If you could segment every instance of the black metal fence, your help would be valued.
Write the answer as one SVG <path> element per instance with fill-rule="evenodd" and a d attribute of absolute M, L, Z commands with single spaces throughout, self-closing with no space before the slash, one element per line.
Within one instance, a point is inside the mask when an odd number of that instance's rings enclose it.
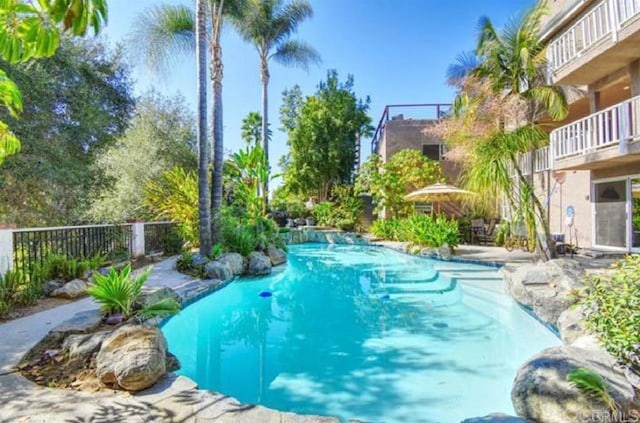
<path fill-rule="evenodd" d="M 73 258 L 88 258 L 103 254 L 107 259 L 114 260 L 129 258 L 133 253 L 133 232 L 131 223 L 122 225 L 104 225 L 49 228 L 19 229 L 13 232 L 13 250 L 14 269 L 31 273 L 35 264 L 41 264 L 48 254 L 58 254 Z"/>
<path fill-rule="evenodd" d="M 149 255 L 161 253 L 168 255 L 177 253 L 182 249 L 183 241 L 177 230 L 176 224 L 172 222 L 150 222 L 144 224 L 145 255 Z"/>

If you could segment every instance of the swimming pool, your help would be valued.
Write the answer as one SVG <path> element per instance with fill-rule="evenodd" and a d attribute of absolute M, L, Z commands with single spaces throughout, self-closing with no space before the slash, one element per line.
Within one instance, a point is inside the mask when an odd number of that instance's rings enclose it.
<path fill-rule="evenodd" d="M 183 368 L 178 372 L 195 380 L 200 387 L 232 396 L 243 402 L 259 404 L 280 410 L 374 421 L 451 422 L 495 412 L 513 413 L 510 398 L 511 385 L 518 367 L 528 358 L 544 348 L 560 344 L 560 340 L 502 292 L 502 280 L 495 269 L 483 266 L 431 260 L 406 255 L 379 247 L 307 244 L 290 247 L 288 265 L 270 276 L 259 279 L 239 279 L 223 289 L 192 304 L 162 327 L 171 351 L 180 359 Z"/>

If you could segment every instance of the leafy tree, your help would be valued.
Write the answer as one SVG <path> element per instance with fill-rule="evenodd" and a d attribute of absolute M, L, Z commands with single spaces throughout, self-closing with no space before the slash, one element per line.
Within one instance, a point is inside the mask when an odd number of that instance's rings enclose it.
<path fill-rule="evenodd" d="M 376 212 L 385 212 L 385 217 L 397 218 L 409 215 L 413 209 L 411 203 L 404 202 L 404 196 L 410 192 L 431 184 L 439 182 L 443 179 L 442 171 L 439 163 L 426 157 L 419 151 L 411 149 L 398 151 L 387 162 L 383 162 L 379 155 L 373 154 L 369 157 L 368 161 L 364 163 L 356 180 L 356 192 L 370 194 L 376 206 Z"/>
<path fill-rule="evenodd" d="M 462 55 L 449 71 L 449 80 L 458 88 L 453 123 L 447 122 L 435 128 L 436 132 L 450 140 L 466 159 L 463 163 L 463 177 L 468 188 L 482 194 L 488 193 L 494 197 L 502 195 L 508 200 L 512 208 L 524 221 L 528 230 L 530 242 L 534 243 L 543 259 L 553 255 L 551 236 L 544 206 L 535 194 L 533 183 L 535 159 L 533 154 L 528 178 L 520 165 L 518 157 L 548 144 L 548 135 L 534 122 L 543 114 L 557 120 L 563 119 L 568 111 L 566 99 L 561 88 L 547 84 L 545 76 L 545 46 L 540 37 L 541 21 L 548 9 L 543 1 L 533 8 L 519 20 L 513 20 L 499 33 L 488 18 L 481 18 L 476 60 L 467 55 Z M 537 228 L 542 228 L 545 237 L 538 238 Z M 517 130 L 508 130 L 509 126 L 518 126 Z M 515 173 L 515 180 L 511 174 L 512 169 Z"/>
<path fill-rule="evenodd" d="M 269 61 L 273 59 L 284 66 L 296 66 L 307 69 L 310 63 L 319 62 L 319 56 L 315 49 L 303 41 L 291 39 L 291 35 L 296 32 L 301 22 L 312 16 L 313 12 L 311 5 L 307 0 L 291 0 L 287 3 L 283 0 L 245 0 L 240 3 L 237 13 L 231 15 L 231 19 L 241 37 L 254 46 L 258 51 L 260 63 L 260 74 L 262 85 L 262 132 L 261 137 L 267 162 L 269 164 L 268 107 Z M 268 201 L 268 185 L 266 181 L 262 188 L 264 199 L 265 211 Z"/>
<path fill-rule="evenodd" d="M 94 166 L 95 157 L 102 149 L 110 147 L 123 133 L 130 119 L 134 105 L 128 68 L 124 64 L 120 50 L 109 51 L 100 40 L 63 39 L 55 56 L 26 64 L 14 64 L 0 63 L 0 68 L 20 86 L 29 87 L 24 93 L 25 108 L 19 120 L 4 111 L 0 111 L 0 119 L 9 123 L 18 138 L 23 139 L 22 154 L 10 156 L 0 168 L 0 220 L 15 223 L 20 226 L 39 226 L 83 223 L 89 203 L 89 193 L 102 185 L 103 178 Z"/>
<path fill-rule="evenodd" d="M 88 27 L 92 27 L 96 35 L 106 21 L 107 7 L 105 0 L 42 0 L 36 1 L 5 0 L 0 3 L 0 57 L 5 61 L 12 64 L 23 63 L 30 59 L 52 56 L 59 47 L 61 35 L 67 33 L 78 36 L 86 35 Z M 0 69 L 0 102 L 13 118 L 17 117 L 23 109 L 22 95 L 18 87 L 4 71 Z M 0 121 L 0 165 L 6 157 L 20 151 L 20 140 L 4 121 Z"/>
<path fill-rule="evenodd" d="M 153 91 L 143 96 L 137 103 L 135 114 L 125 134 L 112 146 L 100 153 L 96 164 L 107 179 L 106 184 L 96 192 L 89 215 L 94 222 L 121 222 L 128 218 L 143 217 L 149 214 L 144 205 L 144 182 L 150 180 L 159 181 L 164 172 L 178 166 L 190 171 L 197 168 L 194 118 L 182 97 L 167 98 Z"/>
<path fill-rule="evenodd" d="M 290 153 L 284 175 L 284 183 L 291 192 L 308 196 L 315 196 L 320 202 L 328 199 L 334 186 L 353 182 L 356 154 L 356 147 L 361 135 L 371 132 L 370 119 L 367 113 L 369 106 L 369 99 L 359 100 L 353 90 L 354 80 L 350 75 L 345 83 L 339 82 L 337 71 L 328 71 L 327 80 L 319 84 L 315 95 L 301 100 L 298 88 L 284 94 L 284 103 L 281 113 L 284 126 L 287 130 Z"/>

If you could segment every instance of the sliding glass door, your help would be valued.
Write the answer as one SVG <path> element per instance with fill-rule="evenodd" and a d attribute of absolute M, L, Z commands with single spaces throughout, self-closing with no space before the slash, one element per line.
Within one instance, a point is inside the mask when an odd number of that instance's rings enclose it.
<path fill-rule="evenodd" d="M 594 191 L 595 197 L 595 244 L 599 247 L 617 248 L 626 249 L 628 232 L 627 219 L 627 180 L 621 180 L 602 182 L 596 182 Z"/>
<path fill-rule="evenodd" d="M 636 252 L 640 252 L 640 177 L 630 179 L 631 191 L 631 248 Z"/>

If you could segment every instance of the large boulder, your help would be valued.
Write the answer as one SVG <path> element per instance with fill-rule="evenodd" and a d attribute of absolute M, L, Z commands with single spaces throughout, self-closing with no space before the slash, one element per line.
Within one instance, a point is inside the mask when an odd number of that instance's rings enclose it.
<path fill-rule="evenodd" d="M 519 416 L 541 423 L 580 422 L 602 422 L 602 417 L 610 414 L 610 408 L 601 400 L 585 394 L 566 379 L 570 372 L 579 368 L 584 368 L 594 371 L 603 377 L 609 393 L 622 412 L 627 411 L 633 406 L 634 390 L 621 371 L 615 368 L 615 359 L 600 349 L 585 349 L 565 345 L 544 350 L 529 360 L 518 370 L 511 392 L 514 409 Z"/>
<path fill-rule="evenodd" d="M 557 321 L 557 326 L 561 339 L 566 343 L 570 344 L 582 336 L 586 334 L 585 330 L 582 323 L 584 308 L 580 306 L 575 307 L 571 307 L 561 313 Z"/>
<path fill-rule="evenodd" d="M 166 341 L 159 328 L 136 325 L 125 325 L 116 330 L 104 340 L 96 359 L 96 372 L 99 379 L 105 385 L 117 387 L 130 391 L 138 391 L 152 386 L 166 373 L 167 349 Z"/>
<path fill-rule="evenodd" d="M 218 261 L 213 261 L 206 264 L 205 268 L 206 274 L 209 279 L 218 279 L 223 281 L 227 281 L 233 277 L 233 273 L 230 267 L 225 263 Z"/>
<path fill-rule="evenodd" d="M 519 303 L 532 309 L 539 318 L 548 323 L 556 325 L 560 314 L 571 306 L 572 302 L 569 295 L 571 291 L 580 288 L 585 274 L 584 268 L 577 262 L 569 259 L 555 259 L 545 262 L 511 265 L 504 266 L 501 270 L 505 283 L 505 290 Z"/>
<path fill-rule="evenodd" d="M 42 289 L 44 295 L 48 297 L 52 296 L 53 292 L 57 290 L 63 286 L 64 282 L 63 280 L 51 280 L 44 283 Z"/>
<path fill-rule="evenodd" d="M 272 270 L 272 265 L 271 261 L 268 256 L 261 252 L 254 251 L 249 255 L 248 260 L 248 266 L 247 273 L 253 276 L 257 276 L 270 274 Z"/>
<path fill-rule="evenodd" d="M 82 334 L 95 332 L 102 323 L 104 317 L 101 311 L 96 309 L 75 313 L 71 318 L 64 321 L 55 326 L 51 331 L 51 333 L 58 333 L 65 337 L 71 334 Z"/>
<path fill-rule="evenodd" d="M 86 294 L 86 290 L 88 286 L 87 282 L 80 279 L 76 279 L 66 283 L 59 288 L 52 291 L 50 295 L 57 298 L 72 299 L 77 298 Z"/>
<path fill-rule="evenodd" d="M 224 264 L 231 270 L 232 274 L 236 276 L 241 275 L 244 271 L 244 259 L 241 254 L 232 252 L 222 254 L 217 261 Z"/>
<path fill-rule="evenodd" d="M 274 246 L 267 246 L 266 253 L 269 258 L 271 262 L 272 266 L 277 266 L 283 264 L 287 262 L 287 257 L 284 251 Z"/>

